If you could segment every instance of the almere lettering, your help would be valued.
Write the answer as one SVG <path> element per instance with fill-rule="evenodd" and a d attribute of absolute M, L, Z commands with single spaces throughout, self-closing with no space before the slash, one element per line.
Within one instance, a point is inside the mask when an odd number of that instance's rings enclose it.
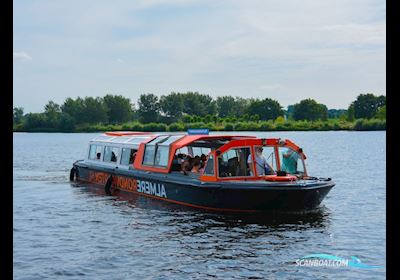
<path fill-rule="evenodd" d="M 164 185 L 159 183 L 154 183 L 147 181 L 137 180 L 137 191 L 143 193 L 157 196 L 167 198 L 167 197 Z"/>

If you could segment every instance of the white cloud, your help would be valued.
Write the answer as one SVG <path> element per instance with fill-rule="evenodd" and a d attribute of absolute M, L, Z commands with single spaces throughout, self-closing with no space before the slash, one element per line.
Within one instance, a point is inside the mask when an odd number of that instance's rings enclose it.
<path fill-rule="evenodd" d="M 18 61 L 27 61 L 32 60 L 32 57 L 25 52 L 13 52 L 13 60 Z"/>
<path fill-rule="evenodd" d="M 28 91 L 33 96 L 43 95 L 42 100 L 58 93 L 60 101 L 72 93 L 79 95 L 101 95 L 107 92 L 118 92 L 129 95 L 135 102 L 140 93 L 151 92 L 159 95 L 178 90 L 196 90 L 216 96 L 226 94 L 254 97 L 272 97 L 285 104 L 297 102 L 302 98 L 311 97 L 334 107 L 344 107 L 361 92 L 369 91 L 385 95 L 386 26 L 385 21 L 386 6 L 383 0 L 285 0 L 222 0 L 218 1 L 204 0 L 199 1 L 171 0 L 120 0 L 116 6 L 105 0 L 91 1 L 59 1 L 39 0 L 34 2 L 15 1 L 14 16 L 14 48 L 18 50 L 28 50 L 39 63 L 18 69 L 14 91 L 15 100 L 25 102 L 28 112 L 31 106 L 42 107 L 37 100 L 25 95 Z M 33 59 L 25 51 L 14 52 L 14 61 L 27 61 Z"/>

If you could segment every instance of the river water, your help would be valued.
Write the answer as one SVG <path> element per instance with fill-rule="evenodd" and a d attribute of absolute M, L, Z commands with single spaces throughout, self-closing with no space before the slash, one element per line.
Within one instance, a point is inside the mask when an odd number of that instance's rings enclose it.
<path fill-rule="evenodd" d="M 99 133 L 75 134 L 49 133 L 14 133 L 13 160 L 13 265 L 14 279 L 386 279 L 386 169 L 386 132 L 358 132 L 336 131 L 332 132 L 248 132 L 240 133 L 268 137 L 278 137 L 291 139 L 302 147 L 307 157 L 307 167 L 310 175 L 321 177 L 332 177 L 336 184 L 315 213 L 299 214 L 270 214 L 254 216 L 231 215 L 205 212 L 140 197 L 129 198 L 106 196 L 85 186 L 78 186 L 69 182 L 69 170 L 75 160 L 84 158 L 88 141 Z M 381 266 L 381 268 L 362 268 L 350 266 L 333 267 L 321 266 L 299 266 L 297 260 L 309 254 L 327 254 L 349 259 L 355 255 L 363 264 Z"/>

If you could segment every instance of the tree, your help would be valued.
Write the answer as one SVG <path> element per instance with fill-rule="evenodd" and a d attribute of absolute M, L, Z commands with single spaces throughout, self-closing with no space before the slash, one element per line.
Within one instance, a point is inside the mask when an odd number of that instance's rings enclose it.
<path fill-rule="evenodd" d="M 343 109 L 329 109 L 328 112 L 328 118 L 333 119 L 339 118 L 343 116 L 346 116 L 347 114 L 347 110 Z"/>
<path fill-rule="evenodd" d="M 21 107 L 14 107 L 13 110 L 13 123 L 18 124 L 22 122 L 23 114 L 24 116 L 23 108 Z"/>
<path fill-rule="evenodd" d="M 184 104 L 183 103 L 183 97 L 181 93 L 177 93 L 173 92 L 171 94 L 163 96 L 161 96 L 160 101 L 160 107 L 162 111 L 168 119 L 172 122 L 180 120 L 182 117 Z"/>
<path fill-rule="evenodd" d="M 248 110 L 248 108 L 250 104 L 250 100 L 245 98 L 240 97 L 236 97 L 235 99 L 235 103 L 236 107 L 235 108 L 235 112 L 234 116 L 239 117 L 240 117 L 245 114 Z"/>
<path fill-rule="evenodd" d="M 354 117 L 358 119 L 359 118 L 365 118 L 369 119 L 374 117 L 378 111 L 379 108 L 385 105 L 386 105 L 386 97 L 384 96 L 376 96 L 371 93 L 366 93 L 368 94 L 360 94 L 357 98 L 350 106 L 352 106 L 353 104 L 354 110 Z"/>
<path fill-rule="evenodd" d="M 158 97 L 156 95 L 152 94 L 142 94 L 139 99 L 138 104 L 138 112 L 140 121 L 144 123 L 157 122 L 159 118 L 160 114 L 160 105 L 158 101 Z"/>
<path fill-rule="evenodd" d="M 84 110 L 84 100 L 81 98 L 79 96 L 76 100 L 69 98 L 66 99 L 61 107 L 62 114 L 63 113 L 65 113 L 72 117 L 77 124 L 82 123 L 85 121 Z"/>
<path fill-rule="evenodd" d="M 220 96 L 222 97 L 218 97 L 216 101 L 218 116 L 221 117 L 235 116 L 236 114 L 237 104 L 235 98 L 231 96 Z"/>
<path fill-rule="evenodd" d="M 274 120 L 279 116 L 283 116 L 284 114 L 282 107 L 278 102 L 269 98 L 266 98 L 262 100 L 258 99 L 254 99 L 250 101 L 250 105 L 247 109 L 248 114 L 251 115 L 257 115 L 259 116 L 261 120 Z"/>
<path fill-rule="evenodd" d="M 197 92 L 188 92 L 183 94 L 182 93 L 183 103 L 183 113 L 185 113 L 192 116 L 195 115 L 203 117 L 207 115 L 207 114 L 214 115 L 216 114 L 217 110 L 216 102 L 212 99 L 212 97 L 208 95 L 200 94 Z"/>
<path fill-rule="evenodd" d="M 47 118 L 45 114 L 41 113 L 29 113 L 25 116 L 24 129 L 28 130 L 40 128 L 44 128 L 48 127 Z"/>
<path fill-rule="evenodd" d="M 105 105 L 107 108 L 107 113 L 109 122 L 114 123 L 122 123 L 127 121 L 131 119 L 132 117 L 132 107 L 131 102 L 129 98 L 125 98 L 121 95 L 112 95 L 108 94 L 103 98 Z"/>
<path fill-rule="evenodd" d="M 354 110 L 354 101 L 349 107 L 347 111 L 347 120 L 350 121 L 354 121 L 355 117 Z"/>
<path fill-rule="evenodd" d="M 293 118 L 296 120 L 307 120 L 311 121 L 320 120 L 327 120 L 328 112 L 328 110 L 326 106 L 322 104 L 317 103 L 315 100 L 311 99 L 304 99 L 298 103 L 293 106 Z"/>
<path fill-rule="evenodd" d="M 109 120 L 107 114 L 108 108 L 100 97 L 92 98 L 94 97 L 86 97 L 83 101 L 83 110 L 82 115 L 81 117 L 83 122 L 92 123 L 90 124 L 97 123 L 105 123 Z"/>
<path fill-rule="evenodd" d="M 386 105 L 383 106 L 378 109 L 378 110 L 377 114 L 375 116 L 376 118 L 384 120 L 382 119 L 386 119 Z"/>
<path fill-rule="evenodd" d="M 46 115 L 47 121 L 47 126 L 53 128 L 54 128 L 58 127 L 59 121 L 60 116 L 61 112 L 60 106 L 56 103 L 50 100 L 45 106 L 44 109 L 45 112 L 43 113 Z"/>
<path fill-rule="evenodd" d="M 64 132 L 71 132 L 74 130 L 75 126 L 75 119 L 70 116 L 69 114 L 65 113 L 61 113 L 60 119 L 59 122 L 59 128 Z"/>

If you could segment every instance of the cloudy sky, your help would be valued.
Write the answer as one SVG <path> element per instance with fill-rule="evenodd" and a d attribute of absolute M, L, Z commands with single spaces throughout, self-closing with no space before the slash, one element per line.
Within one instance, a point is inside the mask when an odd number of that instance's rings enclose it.
<path fill-rule="evenodd" d="M 197 91 L 215 96 L 226 95 L 277 99 L 284 107 L 306 98 L 313 98 L 331 108 L 345 108 L 361 93 L 386 94 L 386 6 L 384 0 L 236 0 L 201 1 L 183 0 L 118 0 L 114 1 L 90 0 L 83 1 L 25 0 L 14 0 L 13 23 L 13 86 L 14 106 L 23 106 L 26 112 L 40 112 L 49 99 L 62 104 L 66 97 L 103 96 L 107 94 L 121 94 L 136 101 L 140 94 L 153 93 L 160 96 L 171 92 Z"/>

